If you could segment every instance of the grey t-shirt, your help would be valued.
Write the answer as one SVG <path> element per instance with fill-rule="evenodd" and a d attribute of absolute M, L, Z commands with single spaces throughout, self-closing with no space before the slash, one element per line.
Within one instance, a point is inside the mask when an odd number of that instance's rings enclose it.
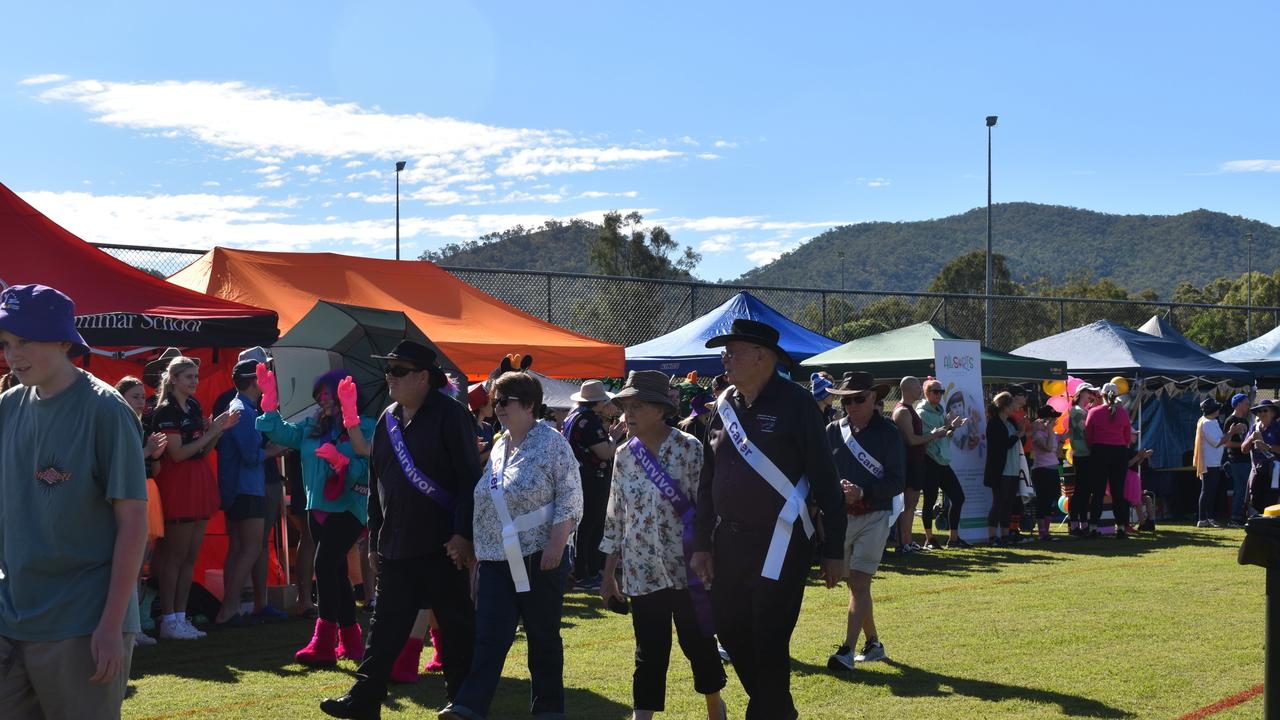
<path fill-rule="evenodd" d="M 108 593 L 116 534 L 112 499 L 147 500 L 146 478 L 137 417 L 114 389 L 86 372 L 81 373 L 69 388 L 43 401 L 32 388 L 19 386 L 0 396 L 0 636 L 21 641 L 55 641 L 92 634 L 99 621 Z M 140 631 L 136 596 L 130 601 L 123 628 L 126 633 Z"/>

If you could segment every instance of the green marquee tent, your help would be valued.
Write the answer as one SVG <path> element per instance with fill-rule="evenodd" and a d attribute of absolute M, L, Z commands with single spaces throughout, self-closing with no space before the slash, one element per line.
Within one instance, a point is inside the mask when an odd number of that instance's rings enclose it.
<path fill-rule="evenodd" d="M 852 370 L 867 371 L 879 379 L 896 379 L 910 375 L 921 377 L 936 374 L 934 364 L 934 339 L 960 339 L 956 335 L 941 327 L 930 322 L 923 322 L 882 333 L 857 339 L 804 360 L 800 366 L 813 370 L 825 370 L 835 375 Z M 1067 379 L 1066 362 L 1016 356 L 983 347 L 981 354 L 984 379 L 1020 380 Z"/>

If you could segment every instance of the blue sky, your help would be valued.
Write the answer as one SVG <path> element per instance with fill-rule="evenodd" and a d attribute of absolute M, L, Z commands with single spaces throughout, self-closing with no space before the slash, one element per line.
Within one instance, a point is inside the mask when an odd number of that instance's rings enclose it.
<path fill-rule="evenodd" d="M 89 240 L 202 248 L 215 244 L 266 249 L 325 250 L 391 257 L 394 237 L 394 161 L 409 161 L 401 185 L 403 255 L 515 225 L 635 208 L 705 256 L 696 274 L 711 279 L 734 277 L 838 223 L 942 217 L 985 204 L 986 114 L 1001 116 L 995 132 L 995 200 L 1064 204 L 1107 212 L 1165 214 L 1208 208 L 1280 224 L 1280 97 L 1274 36 L 1280 9 L 1271 3 L 1057 3 L 586 3 L 459 2 L 129 3 L 127 11 L 87 3 L 50 10 L 29 2 L 8 8 L 6 41 L 0 48 L 0 121 L 7 131 L 0 180 L 62 224 Z"/>

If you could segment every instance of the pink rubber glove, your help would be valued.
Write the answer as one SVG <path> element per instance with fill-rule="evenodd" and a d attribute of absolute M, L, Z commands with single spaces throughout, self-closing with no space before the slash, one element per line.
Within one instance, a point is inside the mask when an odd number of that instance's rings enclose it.
<path fill-rule="evenodd" d="M 352 377 L 349 376 L 339 382 L 337 390 L 338 397 L 341 407 L 344 428 L 349 429 L 360 424 L 357 406 L 357 387 Z"/>
<path fill-rule="evenodd" d="M 270 371 L 265 364 L 259 363 L 255 368 L 258 386 L 262 391 L 261 408 L 264 413 L 271 412 L 277 412 L 279 408 L 277 383 L 274 372 Z"/>
<path fill-rule="evenodd" d="M 315 455 L 329 464 L 333 470 L 333 474 L 326 481 L 324 489 L 324 497 L 328 500 L 335 500 L 341 495 L 345 485 L 346 474 L 350 461 L 347 457 L 337 450 L 336 446 L 331 443 L 326 443 L 315 449 Z"/>

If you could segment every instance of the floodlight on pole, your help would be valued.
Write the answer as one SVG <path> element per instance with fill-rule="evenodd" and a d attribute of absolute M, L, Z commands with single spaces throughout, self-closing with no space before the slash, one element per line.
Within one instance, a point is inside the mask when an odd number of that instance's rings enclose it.
<path fill-rule="evenodd" d="M 396 233 L 395 240 L 395 260 L 400 259 L 400 196 L 399 183 L 400 173 L 405 169 L 406 161 L 397 161 L 395 165 L 396 175 L 396 220 L 395 229 Z"/>
<path fill-rule="evenodd" d="M 993 293 L 993 266 L 991 221 L 992 211 L 992 135 L 991 128 L 997 124 L 998 116 L 986 116 L 986 126 L 988 130 L 988 169 L 986 226 L 985 291 L 986 295 L 985 308 L 985 342 L 989 347 L 992 343 L 993 329 L 993 309 L 991 297 Z"/>

